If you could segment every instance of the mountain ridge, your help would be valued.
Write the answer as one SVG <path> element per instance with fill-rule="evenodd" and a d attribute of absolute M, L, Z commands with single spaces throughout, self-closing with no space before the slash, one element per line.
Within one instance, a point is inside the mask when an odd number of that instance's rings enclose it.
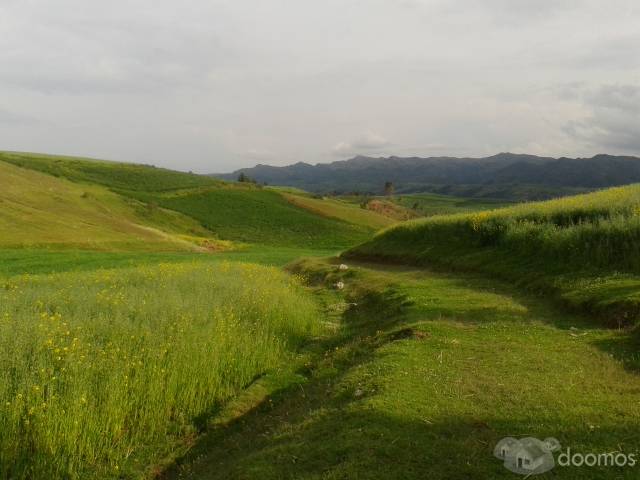
<path fill-rule="evenodd" d="M 385 182 L 393 182 L 397 193 L 429 192 L 452 187 L 464 196 L 464 191 L 479 186 L 508 186 L 527 185 L 540 192 L 540 198 L 562 194 L 566 191 L 583 191 L 640 182 L 640 158 L 633 156 L 622 156 L 599 154 L 589 158 L 550 157 L 502 152 L 488 157 L 400 157 L 396 156 L 382 157 L 357 156 L 350 159 L 312 165 L 302 162 L 283 167 L 260 164 L 254 167 L 240 169 L 228 174 L 212 174 L 212 176 L 227 180 L 235 180 L 241 172 L 260 183 L 297 187 L 316 193 L 345 193 L 356 192 L 378 194 L 383 192 Z"/>

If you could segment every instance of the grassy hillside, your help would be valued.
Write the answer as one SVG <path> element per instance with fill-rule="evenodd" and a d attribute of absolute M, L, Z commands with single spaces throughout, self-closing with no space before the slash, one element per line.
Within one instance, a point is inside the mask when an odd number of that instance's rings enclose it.
<path fill-rule="evenodd" d="M 154 192 L 215 185 L 222 183 L 209 177 L 159 168 L 153 166 L 70 157 L 25 153 L 0 152 L 0 161 L 11 163 L 18 166 L 38 171 L 59 177 L 63 177 L 76 182 L 93 183 L 103 185 L 115 190 L 124 190 Z"/>
<path fill-rule="evenodd" d="M 81 185 L 40 173 L 16 167 L 0 161 L 0 247 L 36 247 L 40 246 L 105 250 L 129 249 L 134 250 L 198 250 L 197 245 L 187 240 L 188 236 L 205 238 L 213 236 L 190 217 L 162 209 L 149 209 L 145 204 L 122 197 L 96 185 Z"/>
<path fill-rule="evenodd" d="M 435 265 L 484 271 L 526 284 L 531 288 L 556 293 L 567 303 L 585 308 L 600 315 L 609 323 L 633 323 L 640 313 L 640 186 L 634 185 L 556 200 L 476 213 L 434 217 L 405 223 L 384 231 L 371 240 L 349 251 L 346 256 L 410 263 L 417 265 Z"/>
<path fill-rule="evenodd" d="M 205 419 L 213 414 L 218 406 L 258 376 L 288 360 L 291 351 L 316 332 L 319 324 L 314 302 L 299 286 L 295 279 L 276 270 L 244 264 L 222 264 L 215 266 L 187 264 L 15 278 L 3 282 L 0 292 L 0 404 L 0 479 L 125 478 L 139 477 L 150 465 L 193 437 Z"/>
<path fill-rule="evenodd" d="M 211 188 L 187 190 L 162 194 L 146 194 L 137 196 L 147 202 L 154 202 L 165 208 L 181 212 L 197 220 L 205 227 L 221 238 L 253 244 L 272 245 L 288 247 L 343 248 L 368 238 L 373 231 L 370 227 L 318 215 L 290 203 L 278 192 L 249 185 L 238 184 Z"/>
<path fill-rule="evenodd" d="M 383 228 L 395 223 L 394 219 L 371 210 L 362 208 L 358 205 L 335 198 L 317 198 L 287 193 L 282 195 L 292 204 L 310 211 L 316 214 L 329 218 L 333 218 L 360 225 L 366 226 L 376 230 Z"/>
<path fill-rule="evenodd" d="M 468 213 L 477 211 L 494 209 L 510 205 L 511 202 L 499 200 L 467 198 L 463 198 L 446 195 L 423 193 L 421 194 L 398 195 L 390 198 L 396 203 L 414 211 L 420 215 L 427 217 L 437 215 L 444 215 L 460 213 Z"/>
<path fill-rule="evenodd" d="M 348 218 L 332 218 L 293 204 L 284 197 L 286 193 L 249 184 L 232 184 L 204 176 L 172 171 L 150 166 L 31 154 L 0 153 L 0 160 L 25 168 L 64 178 L 73 182 L 83 191 L 90 186 L 100 185 L 125 198 L 135 200 L 141 212 L 151 215 L 163 210 L 158 207 L 180 213 L 180 218 L 191 217 L 191 224 L 198 226 L 199 231 L 223 240 L 288 248 L 314 248 L 339 250 L 363 241 L 385 221 L 375 224 L 374 215 L 352 215 Z M 198 229 L 189 228 L 182 233 L 189 236 Z"/>

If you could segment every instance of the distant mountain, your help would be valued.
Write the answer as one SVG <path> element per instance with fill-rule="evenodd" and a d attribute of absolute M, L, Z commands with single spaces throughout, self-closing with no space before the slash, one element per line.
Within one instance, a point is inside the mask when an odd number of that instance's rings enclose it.
<path fill-rule="evenodd" d="M 628 156 L 597 155 L 591 158 L 553 158 L 522 154 L 502 153 L 483 158 L 432 157 L 399 157 L 377 158 L 358 156 L 348 160 L 312 165 L 301 162 L 289 166 L 279 167 L 264 165 L 239 170 L 229 174 L 212 175 L 227 180 L 235 180 L 241 172 L 261 183 L 296 187 L 318 193 L 345 193 L 356 192 L 378 194 L 383 192 L 385 182 L 392 181 L 398 193 L 432 192 L 456 194 L 466 196 L 493 196 L 499 198 L 537 199 L 599 188 L 640 182 L 640 158 Z"/>

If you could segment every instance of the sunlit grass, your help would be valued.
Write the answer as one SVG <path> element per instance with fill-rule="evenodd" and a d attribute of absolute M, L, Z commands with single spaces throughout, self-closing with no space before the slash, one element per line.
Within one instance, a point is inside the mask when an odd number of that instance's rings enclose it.
<path fill-rule="evenodd" d="M 314 332 L 317 322 L 315 306 L 294 279 L 274 269 L 252 265 L 227 263 L 215 265 L 175 264 L 121 270 L 15 277 L 0 284 L 0 423 L 0 478 L 69 478 L 117 475 L 149 463 L 197 429 L 198 420 L 263 372 L 283 361 L 289 351 Z"/>
<path fill-rule="evenodd" d="M 632 323 L 640 313 L 640 306 L 629 285 L 638 283 L 631 277 L 640 273 L 640 184 L 550 201 L 524 204 L 506 208 L 467 214 L 439 216 L 409 222 L 387 229 L 368 242 L 354 249 L 349 253 L 362 257 L 377 258 L 423 265 L 427 264 L 484 271 L 542 290 L 560 293 L 562 300 L 601 315 L 606 322 L 615 325 Z"/>

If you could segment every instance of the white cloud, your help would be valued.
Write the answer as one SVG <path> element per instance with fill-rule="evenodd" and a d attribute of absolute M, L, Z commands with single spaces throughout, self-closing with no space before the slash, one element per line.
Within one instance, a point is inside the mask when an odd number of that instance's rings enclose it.
<path fill-rule="evenodd" d="M 371 153 L 377 153 L 384 149 L 391 147 L 393 145 L 389 140 L 378 134 L 368 131 L 363 133 L 351 141 L 342 141 L 335 145 L 332 151 L 335 156 L 344 156 Z"/>
<path fill-rule="evenodd" d="M 189 0 L 180 3 L 168 0 L 112 0 L 104 3 L 81 0 L 0 0 L 0 143 L 0 149 L 54 152 L 143 162 L 203 172 L 231 170 L 258 162 L 282 164 L 303 161 L 313 163 L 356 154 L 441 155 L 479 155 L 530 148 L 547 155 L 572 155 L 621 148 L 634 153 L 637 119 L 624 91 L 600 92 L 602 99 L 585 97 L 585 92 L 597 92 L 600 85 L 628 85 L 640 72 L 640 8 L 628 0 L 489 0 L 483 3 L 458 0 L 270 0 Z M 551 92 L 559 85 L 579 84 L 581 89 L 569 88 L 563 98 Z"/>
<path fill-rule="evenodd" d="M 582 118 L 571 120 L 565 125 L 564 130 L 569 136 L 604 152 L 617 153 L 640 154 L 640 84 L 616 84 L 612 85 L 604 85 L 597 88 L 582 90 L 579 99 L 588 111 L 587 115 Z"/>

